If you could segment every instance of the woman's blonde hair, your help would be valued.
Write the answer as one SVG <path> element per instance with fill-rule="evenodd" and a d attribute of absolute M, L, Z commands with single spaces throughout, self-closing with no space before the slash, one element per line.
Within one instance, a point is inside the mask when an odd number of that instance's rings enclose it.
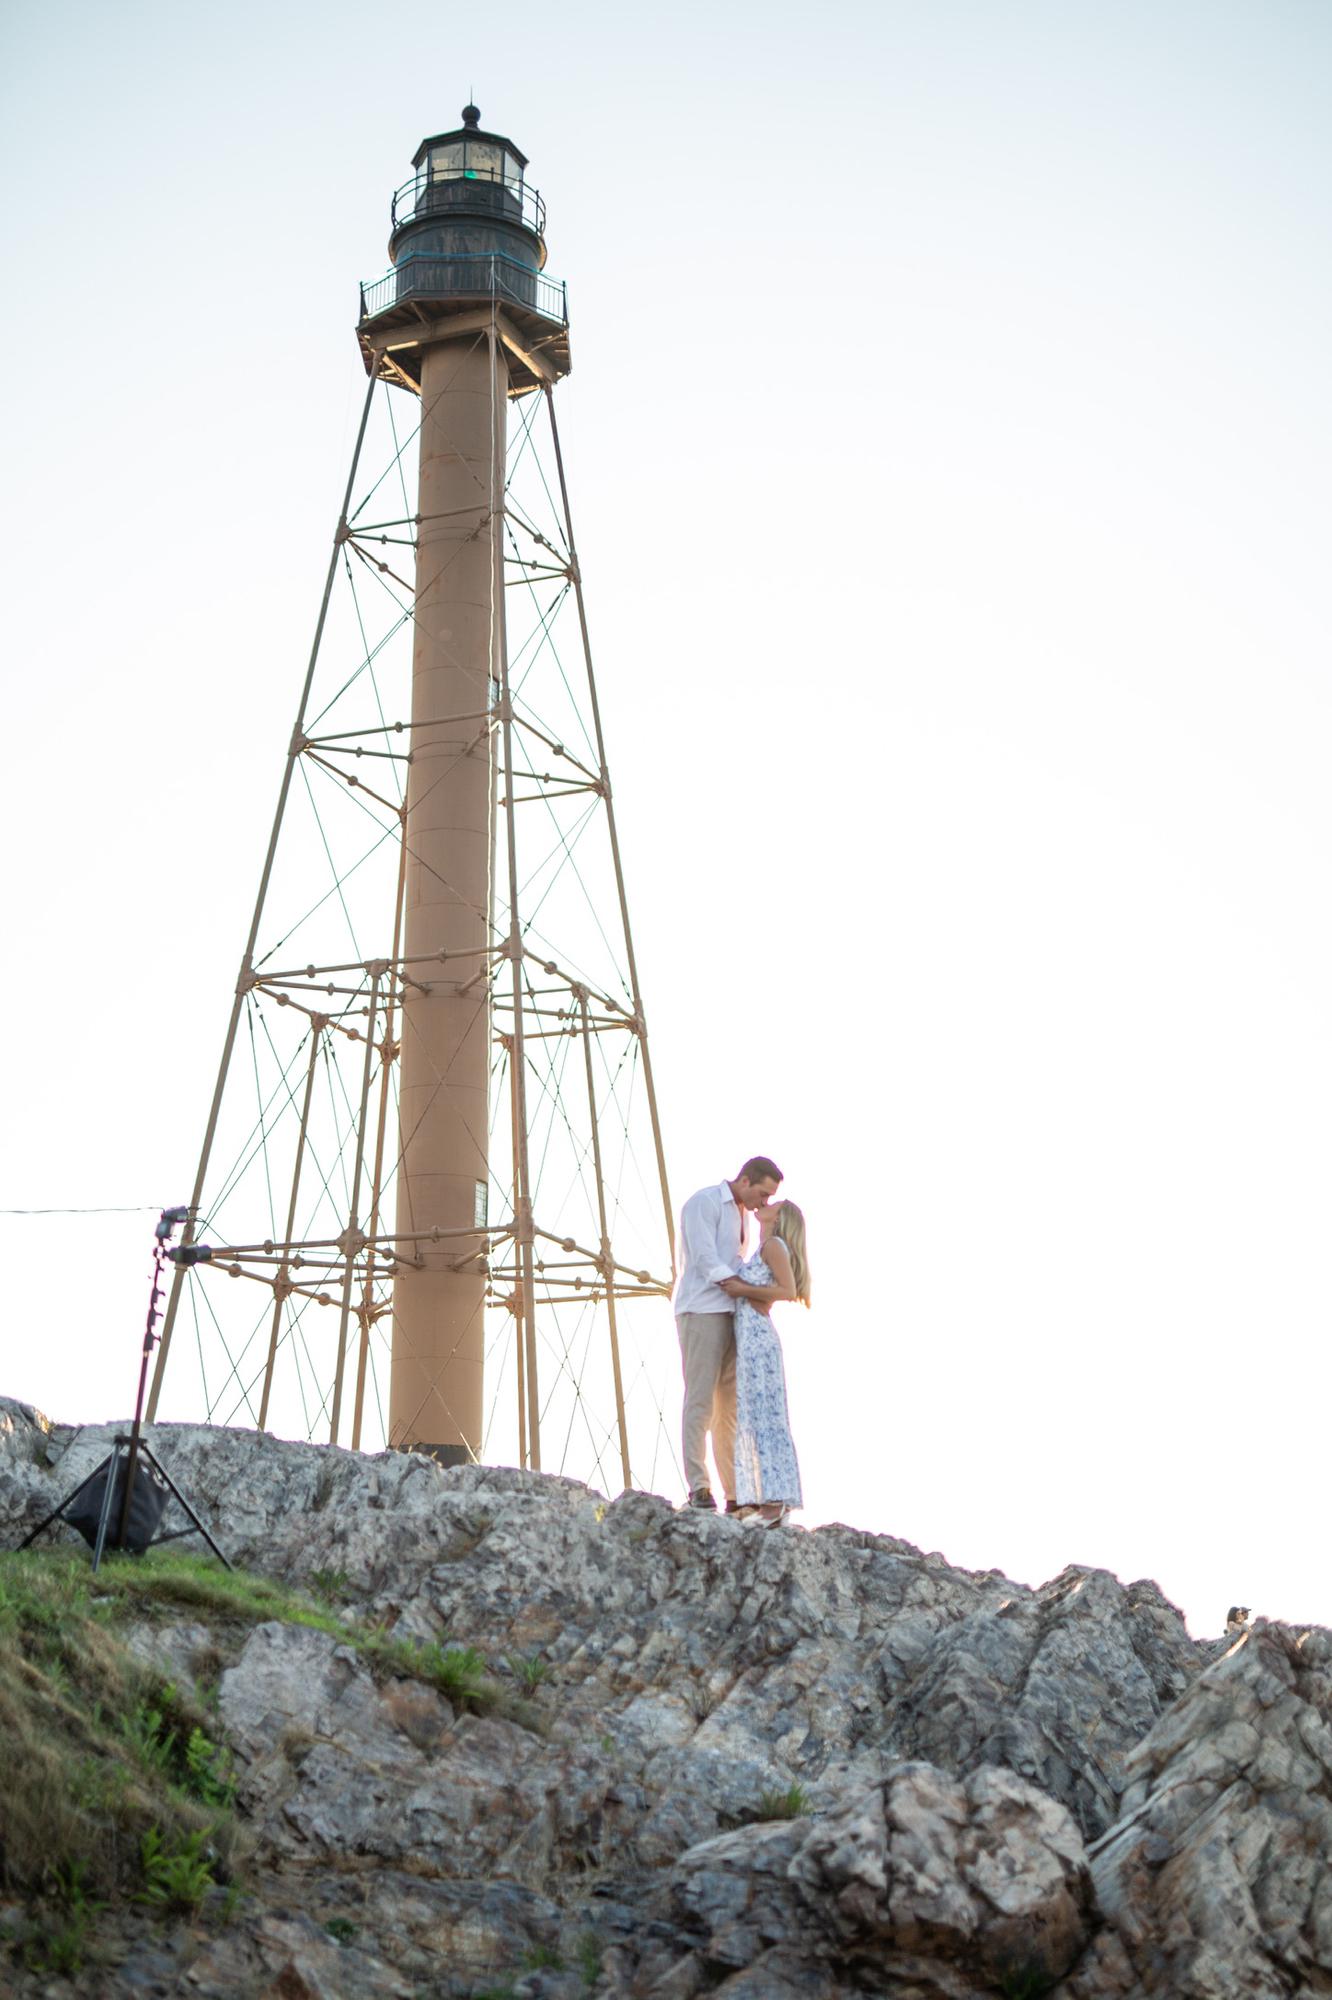
<path fill-rule="evenodd" d="M 773 1232 L 781 1238 L 790 1256 L 797 1298 L 808 1307 L 810 1303 L 810 1276 L 806 1244 L 805 1220 L 802 1211 L 788 1198 L 777 1204 L 772 1223 Z"/>

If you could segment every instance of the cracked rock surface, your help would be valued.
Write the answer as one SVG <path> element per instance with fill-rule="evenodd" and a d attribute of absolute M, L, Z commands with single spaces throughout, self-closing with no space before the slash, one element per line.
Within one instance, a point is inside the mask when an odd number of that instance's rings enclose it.
<path fill-rule="evenodd" d="M 334 1633 L 274 1621 L 227 1638 L 199 1622 L 138 1630 L 133 1642 L 180 1683 L 222 1658 L 215 1700 L 258 1856 L 253 1894 L 232 1924 L 190 1938 L 149 1936 L 93 1994 L 549 1995 L 903 1996 L 903 2000 L 1051 1993 L 1063 2000 L 1332 1994 L 1332 1635 L 1259 1624 L 1228 1647 L 1196 1644 L 1156 1586 L 1075 1567 L 1038 1589 L 958 1569 L 903 1542 L 842 1527 L 768 1532 L 636 1494 L 609 1503 L 579 1484 L 533 1474 L 283 1443 L 251 1432 L 158 1425 L 151 1444 L 235 1563 L 295 1585 L 336 1574 L 353 1622 L 477 1651 L 516 1698 L 506 1713 L 468 1714 L 410 1672 L 386 1672 Z M 0 1401 L 0 1534 L 9 1548 L 104 1456 L 115 1426 L 75 1431 Z"/>

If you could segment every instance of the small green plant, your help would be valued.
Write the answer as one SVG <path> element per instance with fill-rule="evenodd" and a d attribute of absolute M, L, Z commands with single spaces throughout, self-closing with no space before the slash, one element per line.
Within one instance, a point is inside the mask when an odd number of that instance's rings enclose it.
<path fill-rule="evenodd" d="M 524 1969 L 529 1970 L 547 1970 L 562 1972 L 565 1968 L 563 1959 L 557 1949 L 547 1945 L 539 1944 L 532 1947 L 524 1959 Z"/>
<path fill-rule="evenodd" d="M 128 1745 L 148 1772 L 170 1784 L 175 1784 L 206 1807 L 230 1809 L 234 1803 L 235 1789 L 230 1753 L 211 1739 L 197 1723 L 188 1723 L 174 1684 L 165 1683 L 155 1698 L 142 1700 L 128 1713 L 121 1728 Z"/>
<path fill-rule="evenodd" d="M 58 1865 L 55 1871 L 55 1884 L 58 1896 L 65 1906 L 72 1909 L 83 1908 L 94 1910 L 104 1907 L 102 1902 L 88 1895 L 88 1863 L 82 1858 L 71 1858 Z"/>
<path fill-rule="evenodd" d="M 244 1893 L 239 1883 L 233 1882 L 227 1885 L 222 1895 L 210 1913 L 211 1919 L 221 1926 L 229 1924 L 244 1900 Z"/>
<path fill-rule="evenodd" d="M 358 1933 L 359 1926 L 349 1919 L 342 1917 L 335 1917 L 325 1921 L 324 1928 L 327 1934 L 344 1947 L 352 1943 Z"/>
<path fill-rule="evenodd" d="M 587 1931 L 580 1937 L 578 1948 L 579 1967 L 585 1987 L 590 1991 L 595 1987 L 600 1976 L 603 1955 L 600 1941 L 595 1932 Z"/>
<path fill-rule="evenodd" d="M 553 1672 L 551 1665 L 535 1654 L 508 1660 L 509 1668 L 525 1694 L 530 1697 L 543 1684 L 552 1678 Z"/>
<path fill-rule="evenodd" d="M 203 1829 L 167 1838 L 158 1827 L 152 1827 L 142 1836 L 141 1855 L 145 1884 L 141 1900 L 165 1912 L 194 1912 L 215 1883 L 210 1857 L 206 1849 L 207 1834 Z"/>
<path fill-rule="evenodd" d="M 423 1680 L 438 1689 L 454 1706 L 476 1713 L 485 1713 L 499 1705 L 502 1691 L 487 1673 L 483 1655 L 475 1647 L 442 1647 L 436 1642 L 423 1643 L 412 1639 L 375 1635 L 363 1644 L 368 1655 L 389 1670 Z"/>
<path fill-rule="evenodd" d="M 312 1594 L 331 1605 L 344 1605 L 351 1600 L 351 1581 L 347 1572 L 340 1569 L 320 1569 L 311 1573 L 309 1581 Z"/>
<path fill-rule="evenodd" d="M 174 1758 L 172 1735 L 166 1721 L 164 1705 L 175 1699 L 175 1688 L 170 1684 L 165 1684 L 156 1700 L 144 1699 L 137 1703 L 123 1719 L 122 1730 L 127 1744 L 150 1773 L 166 1778 L 171 1775 Z"/>
<path fill-rule="evenodd" d="M 45 1676 L 50 1689 L 58 1695 L 66 1696 L 70 1693 L 72 1686 L 71 1677 L 64 1660 L 57 1655 L 48 1654 L 44 1663 Z"/>
<path fill-rule="evenodd" d="M 809 1810 L 808 1797 L 800 1783 L 794 1783 L 784 1791 L 771 1790 L 762 1794 L 757 1805 L 757 1818 L 762 1821 L 789 1820 L 806 1815 Z"/>
<path fill-rule="evenodd" d="M 39 1974 L 72 1977 L 83 1969 L 93 1911 L 81 1909 L 69 1913 L 62 1921 L 50 1924 L 37 1936 L 30 1937 L 23 1951 L 24 1963 L 28 1970 Z"/>
<path fill-rule="evenodd" d="M 696 1723 L 700 1726 L 712 1715 L 720 1704 L 721 1696 L 700 1684 L 689 1684 L 684 1688 L 683 1699 L 687 1708 L 692 1715 Z"/>
<path fill-rule="evenodd" d="M 194 1726 L 185 1745 L 186 1789 L 204 1805 L 229 1809 L 235 1802 L 235 1785 L 231 1754 L 226 1748 L 213 1742 L 200 1727 Z"/>
<path fill-rule="evenodd" d="M 27 1969 L 44 1975 L 73 1976 L 83 1969 L 91 1924 L 106 1903 L 89 1894 L 87 1862 L 78 1858 L 70 1858 L 56 1865 L 53 1885 L 61 1917 L 46 1922 L 38 1932 L 29 1936 L 23 1954 Z"/>
<path fill-rule="evenodd" d="M 425 1675 L 456 1705 L 477 1710 L 493 1705 L 494 1692 L 487 1680 L 485 1659 L 477 1649 L 470 1647 L 441 1648 L 437 1645 L 426 1649 Z"/>
<path fill-rule="evenodd" d="M 125 1765 L 105 1757 L 86 1755 L 78 1760 L 69 1774 L 68 1795 L 71 1804 L 77 1811 L 89 1813 L 95 1817 L 109 1813 L 114 1817 L 125 1798 L 131 1784 L 131 1777 Z"/>

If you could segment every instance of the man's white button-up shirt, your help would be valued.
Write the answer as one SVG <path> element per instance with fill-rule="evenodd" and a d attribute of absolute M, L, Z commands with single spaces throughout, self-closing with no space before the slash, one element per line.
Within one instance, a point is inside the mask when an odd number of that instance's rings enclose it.
<path fill-rule="evenodd" d="M 735 1301 L 719 1289 L 719 1281 L 734 1275 L 744 1255 L 748 1213 L 737 1204 L 728 1182 L 700 1189 L 686 1201 L 681 1212 L 678 1253 L 679 1276 L 674 1297 L 675 1314 L 734 1312 Z"/>

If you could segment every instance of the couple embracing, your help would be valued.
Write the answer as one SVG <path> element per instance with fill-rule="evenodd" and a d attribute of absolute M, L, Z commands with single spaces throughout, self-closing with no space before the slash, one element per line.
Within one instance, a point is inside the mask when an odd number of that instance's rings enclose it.
<path fill-rule="evenodd" d="M 810 1290 L 803 1215 L 793 1202 L 777 1199 L 783 1174 L 770 1158 L 757 1155 L 746 1162 L 734 1179 L 701 1189 L 684 1204 L 680 1220 L 679 1275 L 674 1302 L 684 1373 L 683 1455 L 691 1508 L 715 1509 L 706 1460 L 708 1432 L 728 1512 L 774 1527 L 802 1502 L 798 1465 L 790 1429 L 781 1346 L 769 1314 L 775 1302 L 799 1300 L 808 1307 Z M 759 1241 L 751 1251 L 751 1220 L 757 1223 Z"/>

